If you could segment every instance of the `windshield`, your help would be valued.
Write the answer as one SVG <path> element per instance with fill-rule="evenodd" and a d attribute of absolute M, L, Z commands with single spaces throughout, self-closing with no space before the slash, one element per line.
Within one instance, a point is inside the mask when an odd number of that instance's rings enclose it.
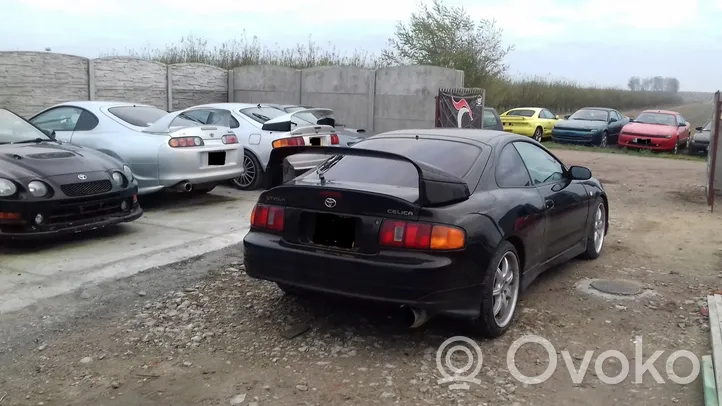
<path fill-rule="evenodd" d="M 34 126 L 8 110 L 0 109 L 0 144 L 6 144 L 18 142 L 27 141 L 38 139 L 45 140 L 52 140 L 51 138 Z"/>
<path fill-rule="evenodd" d="M 606 122 L 608 118 L 608 111 L 595 109 L 581 109 L 576 112 L 570 116 L 569 120 L 581 120 L 598 121 L 602 121 Z"/>
<path fill-rule="evenodd" d="M 510 111 L 505 115 L 510 116 L 532 117 L 535 113 L 535 110 L 524 109 L 520 109 L 518 110 L 512 110 Z"/>
<path fill-rule="evenodd" d="M 108 110 L 111 114 L 125 122 L 134 126 L 141 127 L 148 127 L 169 113 L 156 107 L 144 106 L 119 106 L 109 108 Z"/>
<path fill-rule="evenodd" d="M 465 177 L 471 169 L 481 153 L 481 149 L 469 144 L 445 140 L 397 138 L 368 138 L 363 141 L 362 148 L 402 154 L 417 162 L 423 162 L 437 167 L 446 172 L 461 178 Z M 418 173 L 410 163 L 386 159 L 354 156 L 344 156 L 329 168 L 324 174 L 325 179 L 330 180 L 387 185 L 418 188 Z M 314 171 L 310 171 L 304 177 L 318 179 L 318 174 Z"/>
<path fill-rule="evenodd" d="M 711 121 L 709 122 L 704 126 L 703 131 L 711 131 Z"/>
<path fill-rule="evenodd" d="M 634 121 L 638 123 L 659 125 L 672 126 L 677 126 L 675 116 L 670 114 L 660 113 L 641 113 Z"/>
<path fill-rule="evenodd" d="M 273 107 L 266 106 L 262 107 L 254 107 L 242 109 L 241 108 L 240 113 L 262 124 L 274 118 L 284 115 L 289 114 L 284 111 L 280 109 Z"/>

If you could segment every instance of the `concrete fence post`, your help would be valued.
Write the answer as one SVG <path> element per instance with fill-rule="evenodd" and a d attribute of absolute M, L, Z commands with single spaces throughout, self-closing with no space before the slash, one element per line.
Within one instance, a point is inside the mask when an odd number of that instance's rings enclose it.
<path fill-rule="evenodd" d="M 297 104 L 301 105 L 304 104 L 303 97 L 303 87 L 304 89 L 303 80 L 304 77 L 303 70 L 296 70 L 296 71 L 299 76 L 299 86 L 298 91 Z"/>
<path fill-rule="evenodd" d="M 172 83 L 172 72 L 171 65 L 166 65 L 167 75 L 167 81 L 166 85 L 167 89 L 167 111 L 171 112 L 173 109 Z"/>
<path fill-rule="evenodd" d="M 233 69 L 229 69 L 227 75 L 227 101 L 230 103 L 235 102 L 234 97 L 235 90 L 234 87 L 234 73 Z"/>
<path fill-rule="evenodd" d="M 370 76 L 368 92 L 368 101 L 367 124 L 367 128 L 365 128 L 366 131 L 372 133 L 374 132 L 375 110 L 375 102 L 376 80 L 376 75 L 377 71 L 375 68 Z"/>
<path fill-rule="evenodd" d="M 95 65 L 93 59 L 89 59 L 88 62 L 88 101 L 92 101 L 96 100 L 96 95 L 95 72 Z"/>

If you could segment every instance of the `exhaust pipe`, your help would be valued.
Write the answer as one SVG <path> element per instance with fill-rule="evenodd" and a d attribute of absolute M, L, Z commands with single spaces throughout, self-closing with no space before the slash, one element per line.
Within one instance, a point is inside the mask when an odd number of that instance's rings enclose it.
<path fill-rule="evenodd" d="M 175 190 L 179 192 L 191 192 L 193 188 L 192 184 L 187 181 L 183 181 L 185 182 L 181 182 L 175 186 Z"/>
<path fill-rule="evenodd" d="M 411 307 L 411 310 L 414 316 L 414 320 L 410 328 L 418 328 L 424 324 L 428 321 L 430 317 L 428 312 L 424 309 L 422 309 Z"/>

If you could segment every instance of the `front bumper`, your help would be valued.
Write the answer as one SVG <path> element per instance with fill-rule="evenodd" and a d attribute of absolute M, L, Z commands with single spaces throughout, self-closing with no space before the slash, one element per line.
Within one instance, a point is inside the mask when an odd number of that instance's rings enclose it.
<path fill-rule="evenodd" d="M 647 137 L 621 134 L 618 141 L 618 146 L 622 147 L 653 150 L 664 151 L 673 150 L 675 146 L 675 139 L 671 138 Z"/>
<path fill-rule="evenodd" d="M 602 132 L 579 131 L 567 130 L 552 130 L 552 141 L 557 143 L 578 144 L 590 145 L 591 144 L 599 144 L 602 136 Z"/>
<path fill-rule="evenodd" d="M 124 191 L 78 198 L 28 202 L 22 201 L 0 201 L 0 213 L 19 213 L 19 220 L 0 220 L 0 239 L 10 240 L 41 238 L 76 233 L 106 227 L 120 223 L 133 221 L 143 216 L 143 211 L 137 202 L 135 187 Z M 43 220 L 39 225 L 34 221 L 38 214 L 43 215 Z M 129 206 L 125 211 L 120 208 L 123 201 Z"/>
<path fill-rule="evenodd" d="M 689 148 L 691 153 L 698 153 L 700 154 L 705 153 L 703 154 L 709 153 L 710 144 L 708 140 L 707 142 L 692 141 Z"/>
<path fill-rule="evenodd" d="M 281 240 L 280 236 L 251 230 L 243 240 L 245 270 L 250 277 L 271 281 L 329 294 L 353 298 L 421 308 L 434 313 L 463 318 L 478 318 L 480 311 L 483 273 L 477 267 L 465 265 L 463 252 L 440 254 L 386 251 L 364 257 L 342 256 L 331 251 L 292 245 Z"/>

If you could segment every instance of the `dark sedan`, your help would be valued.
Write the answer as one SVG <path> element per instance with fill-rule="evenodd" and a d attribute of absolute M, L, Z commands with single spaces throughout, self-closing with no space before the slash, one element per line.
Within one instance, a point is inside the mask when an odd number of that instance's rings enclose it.
<path fill-rule="evenodd" d="M 244 263 L 249 276 L 275 282 L 287 293 L 319 292 L 408 306 L 416 317 L 413 326 L 420 326 L 434 313 L 468 320 L 476 333 L 489 337 L 499 336 L 511 325 L 520 292 L 548 267 L 578 256 L 593 259 L 600 255 L 608 226 L 607 196 L 603 188 L 586 167 L 566 166 L 542 145 L 526 137 L 490 130 L 440 129 L 400 130 L 377 135 L 351 147 L 282 147 L 272 151 L 269 165 L 271 184 L 276 186 L 262 193 L 252 213 L 251 229 L 244 239 Z M 311 151 L 333 156 L 314 170 L 293 179 L 284 157 Z"/>
<path fill-rule="evenodd" d="M 702 154 L 706 155 L 709 151 L 711 136 L 712 127 L 710 121 L 703 127 L 697 127 L 696 130 L 697 131 L 690 139 L 688 153 L 694 155 Z"/>
<path fill-rule="evenodd" d="M 552 129 L 552 142 L 591 145 L 605 147 L 610 143 L 616 143 L 622 128 L 630 122 L 630 118 L 623 115 L 616 110 L 608 108 L 594 107 L 588 107 L 577 110 L 574 114 L 565 116 L 565 120 L 558 121 Z"/>
<path fill-rule="evenodd" d="M 143 213 L 137 201 L 137 187 L 129 167 L 114 158 L 94 150 L 63 144 L 55 140 L 52 133 L 44 132 L 22 118 L 7 110 L 0 108 L 0 239 L 18 239 L 48 236 L 83 231 L 135 220 L 141 217 Z"/>

